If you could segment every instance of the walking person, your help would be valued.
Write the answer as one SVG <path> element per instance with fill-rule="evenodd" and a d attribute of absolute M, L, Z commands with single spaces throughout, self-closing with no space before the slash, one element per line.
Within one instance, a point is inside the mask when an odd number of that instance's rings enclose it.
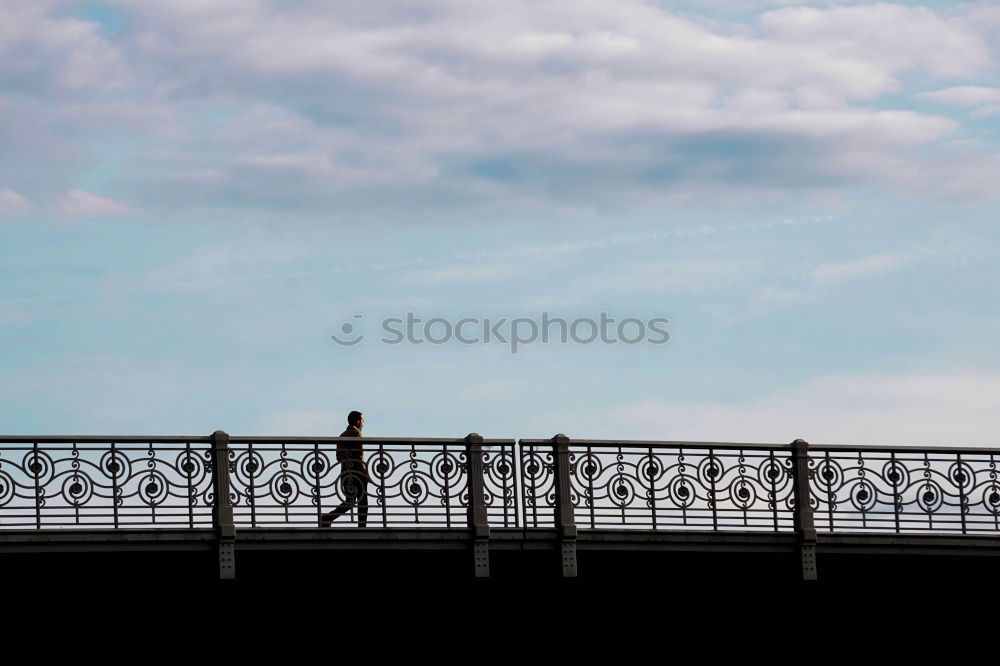
<path fill-rule="evenodd" d="M 321 516 L 321 527 L 330 527 L 332 522 L 358 504 L 358 519 L 359 527 L 365 528 L 367 523 L 368 503 L 367 491 L 369 480 L 361 442 L 358 442 L 338 442 L 336 456 L 342 467 L 338 480 L 345 499 L 336 509 Z M 363 414 L 357 411 L 351 411 L 348 416 L 348 428 L 339 436 L 343 438 L 361 438 L 364 421 Z"/>

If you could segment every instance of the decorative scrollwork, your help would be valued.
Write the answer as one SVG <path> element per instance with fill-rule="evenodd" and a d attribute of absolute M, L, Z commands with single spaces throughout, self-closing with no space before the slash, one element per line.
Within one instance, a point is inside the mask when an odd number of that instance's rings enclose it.
<path fill-rule="evenodd" d="M 934 513 L 942 507 L 944 502 L 944 493 L 941 487 L 935 481 L 929 480 L 922 483 L 918 489 L 917 494 L 917 504 L 922 511 L 929 514 Z"/>
<path fill-rule="evenodd" d="M 689 528 L 727 529 L 791 529 L 791 466 L 786 453 L 778 455 L 760 451 L 686 449 L 661 447 L 624 447 L 612 449 L 593 447 L 573 452 L 579 457 L 571 482 L 573 493 L 583 498 L 575 510 L 578 525 L 590 527 L 614 526 L 643 528 L 675 526 Z"/>
<path fill-rule="evenodd" d="M 676 508 L 689 508 L 693 506 L 697 498 L 695 490 L 695 479 L 684 474 L 679 474 L 671 480 L 667 490 L 667 497 L 673 504 Z"/>
<path fill-rule="evenodd" d="M 86 505 L 93 495 L 93 485 L 88 476 L 83 474 L 74 474 L 66 477 L 62 485 L 61 493 L 64 500 L 67 504 L 77 507 Z"/>
<path fill-rule="evenodd" d="M 295 476 L 283 470 L 270 479 L 269 485 L 271 497 L 278 503 L 284 506 L 292 505 L 301 493 Z"/>
<path fill-rule="evenodd" d="M 514 526 L 517 522 L 516 504 L 517 500 L 517 483 L 513 447 L 506 446 L 495 452 L 486 450 L 482 451 L 484 501 L 489 517 L 494 521 L 503 526 Z"/>
<path fill-rule="evenodd" d="M 751 508 L 757 499 L 753 484 L 742 480 L 730 485 L 729 489 L 730 493 L 729 498 L 733 504 L 745 510 Z"/>
<path fill-rule="evenodd" d="M 100 468 L 109 479 L 129 479 L 132 475 L 132 464 L 130 459 L 119 450 L 105 452 L 100 461 Z"/>
<path fill-rule="evenodd" d="M 556 504 L 554 480 L 554 454 L 550 447 L 530 447 L 521 449 L 521 481 L 524 500 L 524 524 L 529 527 L 538 527 L 552 525 L 554 521 L 554 508 Z M 575 468 L 580 469 L 578 463 Z"/>
<path fill-rule="evenodd" d="M 50 455 L 43 450 L 34 450 L 27 453 L 24 457 L 20 468 L 39 485 L 44 486 L 50 481 L 54 472 L 54 464 Z"/>
<path fill-rule="evenodd" d="M 239 525 L 298 524 L 317 526 L 322 515 L 338 509 L 351 514 L 336 525 L 346 525 L 360 521 L 363 510 L 369 524 L 391 525 L 402 522 L 449 526 L 467 520 L 468 467 L 463 446 L 444 447 L 436 446 L 369 444 L 364 446 L 364 466 L 350 460 L 335 460 L 331 447 L 305 443 L 237 442 L 229 445 L 237 454 L 230 484 L 235 495 L 234 518 Z"/>
<path fill-rule="evenodd" d="M 153 440 L 141 443 L 79 442 L 39 445 L 28 442 L 0 448 L 0 504 L 3 508 L 0 526 L 51 527 L 85 525 L 93 527 L 191 526 L 211 524 L 211 473 L 206 446 Z"/>
<path fill-rule="evenodd" d="M 984 488 L 983 490 L 981 502 L 987 509 L 987 511 L 995 515 L 1000 515 L 1000 486 L 996 485 L 991 485 Z"/>
<path fill-rule="evenodd" d="M 139 483 L 139 496 L 143 502 L 150 506 L 156 506 L 162 504 L 166 500 L 170 493 L 170 483 L 164 474 L 158 471 L 155 470 L 140 474 Z"/>
<path fill-rule="evenodd" d="M 325 453 L 312 451 L 305 454 L 300 462 L 299 476 L 303 479 L 321 478 L 327 475 L 331 468 L 330 460 Z"/>
<path fill-rule="evenodd" d="M 996 481 L 996 464 L 991 453 L 960 453 L 869 450 L 846 455 L 839 452 L 811 451 L 817 474 L 813 478 L 811 492 L 816 504 L 816 523 L 818 528 L 831 531 L 844 530 L 916 532 L 929 530 L 963 532 L 996 532 L 1000 526 L 1000 485 Z"/>
<path fill-rule="evenodd" d="M 565 461 L 556 458 L 556 445 L 543 443 L 476 447 L 472 441 L 365 442 L 365 463 L 338 459 L 328 441 L 234 441 L 223 458 L 205 440 L 186 442 L 179 438 L 80 442 L 51 437 L 45 443 L 6 437 L 0 452 L 0 528 L 187 526 L 211 526 L 217 464 L 227 476 L 237 525 L 317 525 L 331 510 L 350 514 L 338 524 L 359 523 L 364 515 L 370 525 L 468 526 L 471 487 L 480 488 L 488 522 L 498 526 L 550 527 L 556 524 L 559 497 L 566 497 L 578 528 L 678 529 L 792 531 L 797 487 L 807 491 L 816 529 L 822 531 L 920 532 L 979 534 L 1000 532 L 1000 482 L 995 451 L 809 447 L 806 451 L 807 484 L 796 483 L 797 460 L 789 449 L 737 445 L 591 442 L 568 443 Z M 482 470 L 481 483 L 471 483 L 470 470 Z"/>
<path fill-rule="evenodd" d="M 13 477 L 4 470 L 0 470 L 0 506 L 7 506 L 16 495 L 16 482 Z"/>
<path fill-rule="evenodd" d="M 460 485 L 465 483 L 466 466 L 464 462 L 465 455 L 464 450 L 458 457 L 452 452 L 445 450 L 432 456 L 429 464 L 430 476 L 429 482 L 441 486 Z"/>
<path fill-rule="evenodd" d="M 649 454 L 641 464 L 639 472 L 640 477 L 646 482 L 650 484 L 656 484 L 664 473 L 664 468 L 656 457 Z"/>

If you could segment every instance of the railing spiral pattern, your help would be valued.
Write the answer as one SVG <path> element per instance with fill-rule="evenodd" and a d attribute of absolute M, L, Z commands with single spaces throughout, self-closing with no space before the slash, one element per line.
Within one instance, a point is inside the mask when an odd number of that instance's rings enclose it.
<path fill-rule="evenodd" d="M 806 510 L 819 533 L 871 532 L 1000 535 L 1000 450 L 934 447 L 888 447 L 808 446 L 797 453 L 789 445 L 581 440 L 487 440 L 467 439 L 363 439 L 366 469 L 336 460 L 337 438 L 226 437 L 224 445 L 209 437 L 0 437 L 0 529 L 97 528 L 213 528 L 214 487 L 227 488 L 235 527 L 318 527 L 329 513 L 342 508 L 334 527 L 360 526 L 364 516 L 368 527 L 470 528 L 478 511 L 492 527 L 608 529 L 794 532 L 798 513 Z M 808 507 L 796 507 L 796 469 L 807 470 Z M 470 498 L 470 487 L 481 488 L 482 498 Z M 481 470 L 481 479 L 472 484 L 472 469 Z"/>
<path fill-rule="evenodd" d="M 468 508 L 467 457 L 464 444 L 378 443 L 365 444 L 366 473 L 349 462 L 337 462 L 335 442 L 276 441 L 269 439 L 232 440 L 229 454 L 233 462 L 230 480 L 236 524 L 253 527 L 279 524 L 291 526 L 316 526 L 322 515 L 342 505 L 351 505 L 347 513 L 338 519 L 337 525 L 359 524 L 361 517 L 363 495 L 367 501 L 367 521 L 369 526 L 390 527 L 400 525 L 454 527 L 465 525 Z"/>
<path fill-rule="evenodd" d="M 631 527 L 644 529 L 677 528 L 689 529 L 786 531 L 793 529 L 792 466 L 788 451 L 763 451 L 684 447 L 669 448 L 625 445 L 611 446 L 571 446 L 570 453 L 571 494 L 577 523 L 580 527 Z"/>
<path fill-rule="evenodd" d="M 205 440 L 121 440 L 101 442 L 67 438 L 63 441 L 41 443 L 28 441 L 3 444 L 0 448 L 0 528 L 32 528 L 101 526 L 122 527 L 185 527 L 212 526 L 212 458 Z"/>
<path fill-rule="evenodd" d="M 523 519 L 525 527 L 549 527 L 555 524 L 556 491 L 555 478 L 555 456 L 551 445 L 522 442 L 520 458 L 524 509 Z"/>
<path fill-rule="evenodd" d="M 893 450 L 815 451 L 810 456 L 811 493 L 817 529 L 832 531 L 955 532 L 967 534 L 1000 532 L 1000 480 L 998 474 L 996 453 Z"/>
<path fill-rule="evenodd" d="M 513 443 L 497 445 L 482 452 L 484 501 L 486 508 L 486 513 L 490 523 L 499 527 L 515 527 L 519 525 L 517 462 Z"/>

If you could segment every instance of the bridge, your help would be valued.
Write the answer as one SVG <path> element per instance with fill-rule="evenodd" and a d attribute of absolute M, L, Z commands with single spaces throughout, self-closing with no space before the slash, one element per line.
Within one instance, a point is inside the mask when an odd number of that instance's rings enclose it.
<path fill-rule="evenodd" d="M 485 439 L 474 433 L 460 439 L 363 438 L 368 472 L 368 525 L 361 527 L 357 494 L 362 473 L 336 460 L 338 438 L 233 436 L 218 430 L 210 436 L 0 436 L 0 563 L 43 561 L 48 574 L 75 571 L 66 560 L 96 562 L 95 555 L 127 554 L 136 566 L 195 567 L 214 580 L 260 575 L 276 562 L 287 572 L 314 558 L 318 566 L 376 561 L 396 570 L 416 562 L 460 578 L 521 577 L 582 578 L 621 574 L 622 570 L 662 570 L 663 562 L 682 563 L 706 575 L 733 570 L 790 581 L 836 580 L 884 561 L 883 572 L 939 559 L 948 562 L 950 577 L 968 567 L 991 566 L 1000 552 L 1000 449 L 945 447 L 896 447 L 750 443 L 580 440 L 558 435 L 550 439 Z M 329 527 L 321 527 L 322 515 L 346 501 L 351 509 Z"/>

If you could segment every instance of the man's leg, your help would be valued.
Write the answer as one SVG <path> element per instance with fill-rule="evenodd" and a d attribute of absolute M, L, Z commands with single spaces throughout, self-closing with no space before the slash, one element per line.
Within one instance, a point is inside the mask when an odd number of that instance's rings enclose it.
<path fill-rule="evenodd" d="M 365 528 L 367 524 L 368 506 L 368 477 L 366 473 L 361 483 L 361 492 L 359 504 L 359 527 Z"/>
<path fill-rule="evenodd" d="M 345 499 L 340 505 L 331 512 L 323 515 L 321 521 L 321 527 L 329 527 L 332 522 L 351 509 L 354 505 L 358 503 L 359 487 L 363 485 L 359 481 L 354 473 L 347 472 L 342 474 L 340 481 L 341 489 Z M 367 512 L 367 499 L 366 494 L 362 494 L 365 502 L 365 509 Z"/>

